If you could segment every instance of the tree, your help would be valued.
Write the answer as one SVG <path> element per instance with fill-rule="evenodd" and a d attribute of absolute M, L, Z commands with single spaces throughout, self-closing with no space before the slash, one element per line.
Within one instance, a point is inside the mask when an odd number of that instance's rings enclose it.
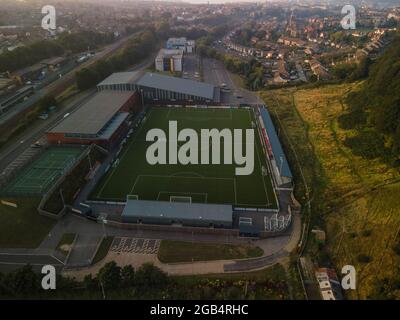
<path fill-rule="evenodd" d="M 135 272 L 132 266 L 131 265 L 127 265 L 121 268 L 121 276 L 122 286 L 125 287 L 130 287 L 134 286 L 135 282 Z"/>
<path fill-rule="evenodd" d="M 7 283 L 7 276 L 0 272 L 0 297 L 3 296 L 5 296 L 9 291 L 9 289 Z"/>
<path fill-rule="evenodd" d="M 164 21 L 160 21 L 162 22 L 157 22 L 155 26 L 155 31 L 159 38 L 160 37 L 162 39 L 167 39 L 171 31 L 169 23 Z"/>
<path fill-rule="evenodd" d="M 97 84 L 100 79 L 99 75 L 91 68 L 85 68 L 76 73 L 76 77 L 77 85 L 78 89 L 83 90 L 89 89 L 90 88 Z"/>
<path fill-rule="evenodd" d="M 350 80 L 354 81 L 368 77 L 369 72 L 369 68 L 372 63 L 371 59 L 367 57 L 363 57 L 358 64 L 353 72 L 350 77 Z"/>
<path fill-rule="evenodd" d="M 41 99 L 40 102 L 40 106 L 44 109 L 48 108 L 52 106 L 56 106 L 57 104 L 57 102 L 54 96 L 52 95 L 47 95 Z"/>
<path fill-rule="evenodd" d="M 83 280 L 83 283 L 86 289 L 90 290 L 93 289 L 98 288 L 99 284 L 98 280 L 95 278 L 93 278 L 92 274 L 88 274 L 90 275 L 86 275 Z"/>
<path fill-rule="evenodd" d="M 168 279 L 167 274 L 162 271 L 162 270 L 150 263 L 145 263 L 138 269 L 135 275 L 135 283 L 142 286 L 161 286 L 165 285 L 168 281 Z"/>
<path fill-rule="evenodd" d="M 113 71 L 113 65 L 107 60 L 100 60 L 94 67 L 94 71 L 99 75 L 97 76 L 101 79 L 103 79 L 109 76 Z"/>
<path fill-rule="evenodd" d="M 231 286 L 229 287 L 228 287 L 224 295 L 224 298 L 230 300 L 236 300 L 243 299 L 243 290 L 235 286 Z"/>
<path fill-rule="evenodd" d="M 100 285 L 101 285 L 106 289 L 115 289 L 119 287 L 121 283 L 121 268 L 117 265 L 115 261 L 111 261 L 104 265 L 99 271 L 97 275 Z"/>
<path fill-rule="evenodd" d="M 11 275 L 11 284 L 13 293 L 18 296 L 25 296 L 28 294 L 33 294 L 38 292 L 39 286 L 39 280 L 37 274 L 33 271 L 32 266 L 28 264 L 23 266 L 22 268 L 15 271 Z"/>

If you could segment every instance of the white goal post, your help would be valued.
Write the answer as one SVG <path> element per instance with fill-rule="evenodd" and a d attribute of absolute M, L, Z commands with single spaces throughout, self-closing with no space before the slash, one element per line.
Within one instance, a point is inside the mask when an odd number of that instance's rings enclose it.
<path fill-rule="evenodd" d="M 190 196 L 170 196 L 170 202 L 177 202 L 188 203 L 192 203 L 192 197 Z"/>
<path fill-rule="evenodd" d="M 139 199 L 138 195 L 127 195 L 127 200 L 139 200 Z"/>

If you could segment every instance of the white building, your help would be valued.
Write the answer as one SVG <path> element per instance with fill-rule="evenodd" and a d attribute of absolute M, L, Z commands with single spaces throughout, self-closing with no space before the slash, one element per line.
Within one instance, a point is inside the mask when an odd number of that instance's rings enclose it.
<path fill-rule="evenodd" d="M 155 60 L 155 66 L 156 70 L 161 71 L 178 72 L 182 72 L 183 66 L 183 52 L 185 52 L 181 49 L 161 49 L 158 54 Z"/>
<path fill-rule="evenodd" d="M 315 275 L 317 281 L 319 286 L 321 296 L 323 300 L 342 300 L 343 298 L 341 290 L 341 285 L 334 270 L 327 268 L 321 268 L 316 270 Z"/>
<path fill-rule="evenodd" d="M 189 53 L 194 53 L 195 51 L 195 41 L 193 40 L 188 40 L 187 43 L 186 48 L 186 52 Z"/>
<path fill-rule="evenodd" d="M 166 48 L 169 49 L 178 49 L 182 50 L 186 53 L 193 53 L 195 50 L 195 41 L 193 40 L 188 40 L 184 37 L 180 37 L 182 38 L 169 38 L 166 43 Z"/>

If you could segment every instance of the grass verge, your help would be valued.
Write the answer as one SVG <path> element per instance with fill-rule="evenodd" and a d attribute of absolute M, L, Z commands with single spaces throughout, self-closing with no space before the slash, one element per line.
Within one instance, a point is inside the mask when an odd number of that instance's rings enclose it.
<path fill-rule="evenodd" d="M 19 199 L 7 199 L 11 202 L 18 204 L 18 208 L 11 207 L 0 204 L 0 247 L 5 248 L 36 248 L 42 242 L 44 238 L 49 232 L 55 223 L 55 221 L 40 215 L 37 210 L 40 199 L 38 198 L 21 198 Z"/>
<path fill-rule="evenodd" d="M 104 238 L 103 238 L 101 243 L 92 262 L 92 264 L 95 264 L 99 262 L 105 258 L 110 248 L 114 238 L 113 236 L 109 236 Z"/>
<path fill-rule="evenodd" d="M 264 252 L 261 248 L 249 245 L 237 245 L 215 244 L 195 243 L 178 241 L 164 240 L 161 243 L 158 254 L 158 259 L 164 263 L 175 263 L 184 262 L 201 261 L 224 260 L 237 259 L 252 258 L 261 256 Z"/>
<path fill-rule="evenodd" d="M 60 252 L 62 255 L 67 256 L 72 249 L 72 245 L 76 236 L 76 234 L 74 233 L 64 233 L 62 237 L 56 248 L 56 250 Z"/>

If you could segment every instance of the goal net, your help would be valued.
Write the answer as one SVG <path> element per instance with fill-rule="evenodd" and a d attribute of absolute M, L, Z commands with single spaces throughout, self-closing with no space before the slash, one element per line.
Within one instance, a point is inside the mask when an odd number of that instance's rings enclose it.
<path fill-rule="evenodd" d="M 138 195 L 127 195 L 127 200 L 139 200 Z"/>

